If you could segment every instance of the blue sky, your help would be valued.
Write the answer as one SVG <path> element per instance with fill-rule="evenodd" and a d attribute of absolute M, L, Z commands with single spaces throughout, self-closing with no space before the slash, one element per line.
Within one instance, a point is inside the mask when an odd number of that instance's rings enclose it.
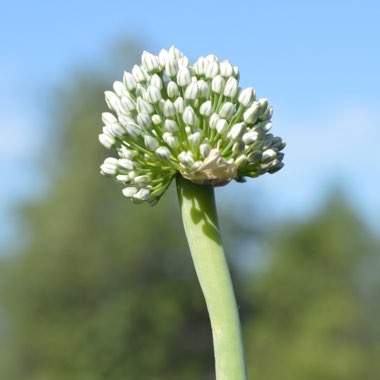
<path fill-rule="evenodd" d="M 47 108 L 43 101 L 52 87 L 61 84 L 77 67 L 92 66 L 108 61 L 105 56 L 114 42 L 126 37 L 140 39 L 146 49 L 156 51 L 174 44 L 192 58 L 213 53 L 241 67 L 241 86 L 254 85 L 259 97 L 268 97 L 275 108 L 274 131 L 287 141 L 285 168 L 274 176 L 265 176 L 240 187 L 233 186 L 220 192 L 257 193 L 273 216 L 301 216 L 317 207 L 323 198 L 328 184 L 334 183 L 343 186 L 359 211 L 375 228 L 379 228 L 380 202 L 379 148 L 380 134 L 380 3 L 374 0 L 270 1 L 177 1 L 29 1 L 15 1 L 3 3 L 0 18 L 1 73 L 0 78 L 0 156 L 3 166 L 3 178 L 0 188 L 0 241 L 9 238 L 12 224 L 12 207 L 21 200 L 37 196 L 42 180 L 41 173 L 32 158 L 45 142 L 43 125 L 47 114 Z"/>

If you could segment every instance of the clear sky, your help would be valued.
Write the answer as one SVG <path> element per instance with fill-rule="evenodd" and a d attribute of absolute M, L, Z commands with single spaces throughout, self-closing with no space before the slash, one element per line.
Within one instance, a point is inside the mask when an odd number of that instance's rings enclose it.
<path fill-rule="evenodd" d="M 123 1 L 14 1 L 2 3 L 0 15 L 0 42 L 1 50 L 0 71 L 0 155 L 3 171 L 0 189 L 0 241 L 10 236 L 11 209 L 19 200 L 38 195 L 42 176 L 32 159 L 45 142 L 43 125 L 47 112 L 43 99 L 51 88 L 62 83 L 75 68 L 106 61 L 104 55 L 115 41 L 128 37 L 139 39 L 145 48 L 154 52 L 174 44 L 192 58 L 213 53 L 241 67 L 241 86 L 254 85 L 259 97 L 268 97 L 275 108 L 274 131 L 287 141 L 285 168 L 274 176 L 266 175 L 239 188 L 233 186 L 233 191 L 259 193 L 273 215 L 302 215 L 316 208 L 323 197 L 327 184 L 334 183 L 344 187 L 359 211 L 375 228 L 380 226 L 380 169 L 380 2 L 375 0 L 263 1 Z"/>

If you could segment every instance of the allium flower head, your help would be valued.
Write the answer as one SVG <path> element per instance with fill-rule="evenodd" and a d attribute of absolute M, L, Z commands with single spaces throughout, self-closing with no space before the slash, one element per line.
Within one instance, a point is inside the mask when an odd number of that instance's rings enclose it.
<path fill-rule="evenodd" d="M 166 190 L 177 173 L 197 184 L 224 185 L 232 180 L 243 181 L 245 177 L 256 177 L 265 173 L 273 173 L 282 168 L 284 141 L 270 134 L 272 111 L 267 99 L 256 99 L 255 90 L 251 87 L 243 89 L 239 88 L 239 70 L 227 61 L 221 61 L 214 55 L 199 58 L 194 64 L 190 64 L 188 58 L 174 46 L 167 50 L 161 50 L 158 57 L 145 51 L 142 55 L 142 64 L 134 66 L 131 73 L 125 72 L 123 80 L 114 82 L 113 91 L 105 91 L 106 102 L 111 112 L 102 113 L 103 131 L 99 136 L 100 142 L 107 148 L 117 150 L 118 158 L 108 157 L 101 166 L 101 174 L 114 177 L 124 185 L 123 194 L 136 203 L 147 202 L 153 206 Z"/>

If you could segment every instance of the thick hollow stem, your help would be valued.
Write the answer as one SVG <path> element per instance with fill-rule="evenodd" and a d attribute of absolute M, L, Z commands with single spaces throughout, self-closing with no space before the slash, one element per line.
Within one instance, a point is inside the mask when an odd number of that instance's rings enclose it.
<path fill-rule="evenodd" d="M 216 380 L 247 380 L 240 323 L 233 287 L 221 240 L 216 211 L 213 186 L 197 185 L 177 175 L 177 187 L 183 222 L 184 227 L 197 275 L 206 301 L 211 323 L 215 357 Z"/>

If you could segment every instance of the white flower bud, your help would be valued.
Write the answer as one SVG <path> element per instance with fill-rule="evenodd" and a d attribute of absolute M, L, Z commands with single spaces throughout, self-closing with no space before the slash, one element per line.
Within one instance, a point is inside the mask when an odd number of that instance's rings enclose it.
<path fill-rule="evenodd" d="M 233 66 L 231 64 L 228 60 L 224 60 L 226 61 L 223 61 L 219 64 L 220 72 L 221 75 L 227 78 L 232 76 L 234 72 Z"/>
<path fill-rule="evenodd" d="M 183 67 L 188 67 L 189 65 L 189 61 L 188 57 L 184 57 L 186 56 L 183 57 L 179 59 L 178 60 L 178 64 L 180 68 Z"/>
<path fill-rule="evenodd" d="M 201 138 L 201 134 L 200 132 L 196 132 L 188 136 L 188 139 L 191 144 L 195 147 L 199 145 Z"/>
<path fill-rule="evenodd" d="M 110 91 L 105 91 L 105 99 L 108 106 L 108 107 L 116 112 L 119 112 L 121 107 L 120 99 L 119 98 L 114 92 Z"/>
<path fill-rule="evenodd" d="M 129 175 L 127 174 L 120 174 L 116 176 L 116 180 L 120 182 L 124 183 L 129 181 Z"/>
<path fill-rule="evenodd" d="M 165 116 L 166 117 L 170 117 L 175 115 L 176 114 L 176 110 L 172 101 L 168 100 L 166 100 L 163 108 L 163 112 Z"/>
<path fill-rule="evenodd" d="M 240 157 L 239 155 L 235 161 L 235 165 L 239 167 L 244 166 L 248 163 L 247 157 L 244 155 L 240 155 Z"/>
<path fill-rule="evenodd" d="M 182 97 L 178 97 L 174 102 L 174 106 L 176 110 L 177 113 L 182 113 L 184 111 L 184 107 L 185 107 L 184 101 Z"/>
<path fill-rule="evenodd" d="M 173 57 L 174 59 L 178 60 L 184 57 L 184 55 L 179 49 L 174 46 L 171 46 L 169 50 L 169 56 Z"/>
<path fill-rule="evenodd" d="M 260 115 L 264 114 L 268 107 L 268 99 L 264 98 L 260 99 L 257 102 L 258 107 L 260 108 L 259 113 Z"/>
<path fill-rule="evenodd" d="M 126 131 L 120 124 L 116 123 L 114 123 L 109 126 L 113 136 L 122 137 L 125 135 Z"/>
<path fill-rule="evenodd" d="M 137 185 L 142 186 L 146 186 L 150 184 L 151 182 L 151 178 L 147 175 L 139 175 L 141 176 L 136 176 L 134 179 L 134 181 Z"/>
<path fill-rule="evenodd" d="M 126 127 L 128 124 L 133 123 L 136 121 L 131 117 L 127 115 L 122 115 L 121 113 L 118 117 L 119 122 L 122 126 Z"/>
<path fill-rule="evenodd" d="M 160 99 L 161 101 L 162 95 L 160 89 L 154 86 L 149 86 L 148 89 L 148 97 L 150 101 L 152 104 L 156 104 Z"/>
<path fill-rule="evenodd" d="M 231 127 L 231 128 L 228 134 L 227 133 L 227 137 L 233 140 L 236 140 L 242 136 L 242 135 L 246 130 L 246 125 L 243 123 L 238 123 Z"/>
<path fill-rule="evenodd" d="M 174 149 L 175 149 L 179 146 L 179 142 L 177 137 L 172 135 L 171 133 L 167 132 L 165 132 L 162 137 L 164 141 L 169 146 Z"/>
<path fill-rule="evenodd" d="M 152 105 L 140 97 L 137 100 L 137 108 L 140 113 L 144 113 L 151 114 L 154 112 L 154 109 Z"/>
<path fill-rule="evenodd" d="M 132 74 L 128 72 L 124 72 L 123 81 L 123 82 L 125 86 L 128 91 L 132 91 L 136 88 L 137 84 L 135 79 Z"/>
<path fill-rule="evenodd" d="M 222 135 L 226 133 L 228 129 L 228 124 L 227 120 L 223 119 L 221 119 L 217 122 L 216 127 L 216 129 L 218 133 Z"/>
<path fill-rule="evenodd" d="M 210 62 L 207 67 L 206 70 L 206 78 L 211 79 L 212 79 L 217 75 L 218 75 L 219 70 L 219 66 L 217 62 Z"/>
<path fill-rule="evenodd" d="M 178 126 L 176 122 L 172 120 L 168 119 L 166 119 L 164 123 L 164 126 L 165 130 L 171 133 L 178 131 Z"/>
<path fill-rule="evenodd" d="M 189 69 L 186 67 L 180 67 L 180 68 L 177 74 L 177 84 L 182 87 L 184 87 L 190 84 L 191 82 L 191 75 Z"/>
<path fill-rule="evenodd" d="M 262 155 L 262 162 L 265 163 L 269 162 L 275 159 L 277 154 L 273 149 L 268 149 L 264 151 Z"/>
<path fill-rule="evenodd" d="M 161 90 L 162 90 L 163 86 L 163 84 L 161 79 L 158 74 L 154 74 L 150 79 L 150 85 L 155 87 Z"/>
<path fill-rule="evenodd" d="M 167 86 L 167 93 L 169 98 L 173 99 L 179 96 L 179 91 L 178 86 L 175 82 L 171 81 L 170 81 Z"/>
<path fill-rule="evenodd" d="M 220 120 L 220 116 L 218 114 L 214 113 L 213 113 L 210 118 L 209 122 L 210 126 L 211 129 L 215 129 L 218 121 Z"/>
<path fill-rule="evenodd" d="M 102 145 L 108 149 L 110 149 L 115 143 L 115 139 L 111 136 L 103 133 L 99 135 L 99 140 Z"/>
<path fill-rule="evenodd" d="M 234 144 L 232 148 L 232 151 L 236 154 L 243 152 L 245 148 L 245 145 L 243 141 L 241 140 L 239 140 L 235 143 Z"/>
<path fill-rule="evenodd" d="M 142 82 L 146 80 L 147 78 L 146 73 L 144 72 L 145 70 L 141 67 L 137 65 L 134 65 L 132 69 L 132 74 L 136 82 Z"/>
<path fill-rule="evenodd" d="M 122 190 L 123 195 L 129 198 L 135 195 L 137 192 L 138 191 L 137 188 L 133 187 L 127 187 Z"/>
<path fill-rule="evenodd" d="M 159 70 L 159 62 L 158 57 L 146 51 L 144 51 L 142 55 L 142 63 L 149 73 Z"/>
<path fill-rule="evenodd" d="M 136 96 L 137 98 L 140 97 L 147 101 L 148 99 L 148 94 L 146 89 L 141 84 L 137 84 L 136 91 Z"/>
<path fill-rule="evenodd" d="M 207 62 L 214 63 L 212 62 L 219 63 L 219 59 L 216 55 L 212 54 L 210 54 L 205 58 L 209 61 Z"/>
<path fill-rule="evenodd" d="M 245 112 L 244 111 L 243 118 L 246 123 L 253 124 L 256 122 L 259 116 L 259 107 L 257 103 L 258 102 L 254 102 Z"/>
<path fill-rule="evenodd" d="M 123 158 L 122 158 L 118 160 L 118 166 L 129 171 L 132 170 L 133 170 L 133 161 L 129 159 Z"/>
<path fill-rule="evenodd" d="M 220 94 L 222 93 L 225 85 L 225 81 L 223 77 L 220 75 L 218 75 L 213 78 L 211 86 L 213 92 Z"/>
<path fill-rule="evenodd" d="M 163 146 L 159 146 L 155 151 L 156 156 L 162 161 L 169 161 L 170 159 L 170 152 L 168 148 Z"/>
<path fill-rule="evenodd" d="M 141 131 L 140 127 L 136 124 L 132 123 L 128 123 L 126 127 L 125 127 L 129 136 L 133 139 L 136 139 L 141 133 Z"/>
<path fill-rule="evenodd" d="M 144 188 L 141 188 L 137 193 L 133 195 L 132 199 L 137 203 L 143 202 L 144 201 L 148 201 L 152 198 L 149 190 Z"/>
<path fill-rule="evenodd" d="M 120 97 L 126 94 L 127 94 L 126 88 L 125 87 L 123 83 L 119 81 L 115 81 L 113 84 L 113 88 L 116 95 Z"/>
<path fill-rule="evenodd" d="M 209 154 L 211 150 L 211 146 L 207 143 L 204 143 L 199 146 L 200 153 L 204 159 L 205 158 L 209 155 Z"/>
<path fill-rule="evenodd" d="M 255 99 L 255 92 L 252 86 L 241 91 L 238 98 L 239 103 L 243 105 L 245 107 L 249 107 Z"/>
<path fill-rule="evenodd" d="M 147 129 L 151 126 L 152 122 L 152 120 L 148 114 L 144 113 L 139 113 L 136 118 L 136 120 L 139 126 L 143 127 L 143 128 Z"/>
<path fill-rule="evenodd" d="M 262 152 L 256 150 L 252 152 L 247 156 L 248 161 L 251 163 L 257 163 L 261 162 L 262 156 Z"/>
<path fill-rule="evenodd" d="M 197 97 L 199 92 L 198 85 L 196 82 L 191 82 L 187 87 L 184 94 L 184 98 L 188 100 L 195 100 Z"/>
<path fill-rule="evenodd" d="M 195 127 L 198 125 L 198 120 L 196 115 L 192 107 L 190 106 L 189 106 L 184 109 L 182 117 L 185 124 L 190 126 Z"/>
<path fill-rule="evenodd" d="M 110 124 L 117 123 L 117 121 L 116 117 L 112 114 L 108 112 L 104 112 L 103 114 L 102 112 L 102 120 L 105 125 Z"/>
<path fill-rule="evenodd" d="M 238 66 L 234 66 L 233 69 L 234 72 L 233 75 L 238 81 L 240 77 L 240 71 Z"/>
<path fill-rule="evenodd" d="M 160 65 L 164 69 L 168 58 L 168 51 L 164 49 L 160 49 L 162 50 L 160 51 L 158 57 Z"/>
<path fill-rule="evenodd" d="M 243 135 L 242 138 L 243 142 L 247 145 L 250 145 L 256 141 L 259 137 L 259 133 L 251 130 Z"/>
<path fill-rule="evenodd" d="M 177 60 L 172 57 L 168 57 L 166 63 L 165 68 L 165 72 L 168 77 L 175 77 L 178 72 L 179 68 Z"/>
<path fill-rule="evenodd" d="M 130 112 L 136 109 L 136 105 L 134 101 L 129 95 L 126 95 L 121 98 L 121 104 L 124 109 L 128 112 Z"/>
<path fill-rule="evenodd" d="M 227 80 L 224 90 L 224 94 L 226 97 L 233 98 L 237 95 L 238 91 L 238 83 L 236 79 L 237 78 L 231 77 Z"/>
<path fill-rule="evenodd" d="M 187 151 L 188 152 L 182 151 L 178 156 L 178 160 L 187 168 L 191 168 L 194 164 L 194 159 L 192 153 L 193 152 Z"/>
<path fill-rule="evenodd" d="M 133 151 L 129 149 L 124 146 L 121 146 L 118 150 L 119 156 L 122 158 L 126 158 L 131 159 L 133 158 L 135 154 L 134 151 Z"/>
<path fill-rule="evenodd" d="M 151 116 L 153 117 L 151 118 L 154 125 L 160 125 L 162 122 L 161 117 L 157 114 Z"/>
<path fill-rule="evenodd" d="M 204 76 L 206 73 L 206 72 L 209 62 L 206 58 L 202 57 L 200 57 L 196 62 L 194 65 L 194 70 L 196 74 L 200 76 Z"/>
<path fill-rule="evenodd" d="M 100 167 L 101 171 L 100 171 L 102 175 L 104 175 L 113 176 L 117 174 L 117 164 L 115 163 L 108 162 L 104 162 Z"/>
<path fill-rule="evenodd" d="M 199 111 L 201 115 L 206 117 L 210 117 L 213 111 L 211 100 L 210 102 L 209 100 L 205 102 L 200 106 Z"/>
<path fill-rule="evenodd" d="M 144 135 L 144 141 L 145 145 L 148 149 L 152 151 L 156 150 L 159 146 L 159 144 L 158 140 L 154 137 L 148 135 Z"/>
<path fill-rule="evenodd" d="M 231 118 L 235 111 L 235 105 L 229 102 L 225 102 L 227 103 L 224 103 L 220 111 L 219 112 L 219 116 L 222 118 L 228 119 L 229 120 Z"/>
<path fill-rule="evenodd" d="M 203 80 L 200 80 L 196 83 L 198 83 L 198 87 L 199 91 L 198 96 L 200 98 L 207 98 L 208 92 L 208 86 L 207 82 Z"/>

